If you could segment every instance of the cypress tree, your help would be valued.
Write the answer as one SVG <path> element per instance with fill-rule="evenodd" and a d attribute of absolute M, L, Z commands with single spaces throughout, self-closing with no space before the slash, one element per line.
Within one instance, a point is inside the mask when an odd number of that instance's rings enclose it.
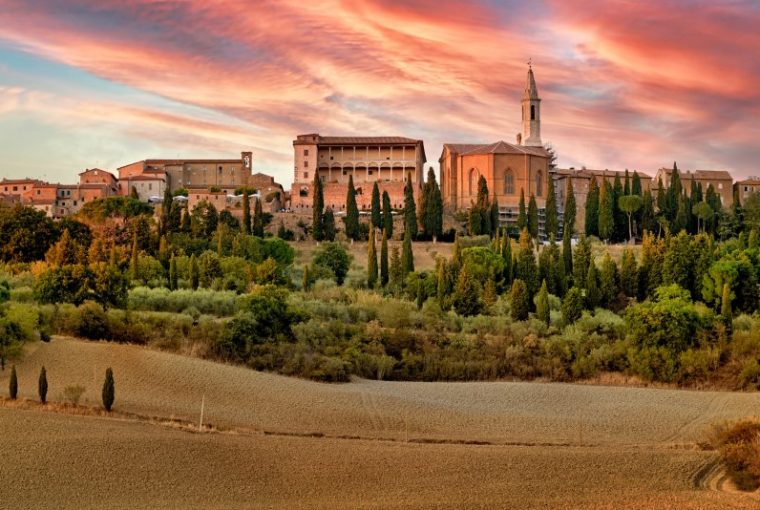
<path fill-rule="evenodd" d="M 573 267 L 573 257 L 570 230 L 565 229 L 563 233 L 562 255 L 564 270 L 566 277 L 566 287 L 570 287 L 572 283 Z"/>
<path fill-rule="evenodd" d="M 46 403 L 46 399 L 48 390 L 48 384 L 46 374 L 46 370 L 44 366 L 42 366 L 39 377 L 38 382 L 38 393 L 41 403 Z"/>
<path fill-rule="evenodd" d="M 356 192 L 353 181 L 353 176 L 349 174 L 349 179 L 347 188 L 346 209 L 346 215 L 344 218 L 346 236 L 352 240 L 358 240 L 360 236 L 359 213 L 356 198 Z"/>
<path fill-rule="evenodd" d="M 313 188 L 312 219 L 312 235 L 315 241 L 319 242 L 325 239 L 324 228 L 324 206 L 323 185 L 321 180 L 319 179 L 318 172 L 315 171 Z"/>
<path fill-rule="evenodd" d="M 612 188 L 605 179 L 600 189 L 599 200 L 598 223 L 598 229 L 599 237 L 606 241 L 610 241 L 614 233 L 615 225 L 614 220 L 613 195 Z"/>
<path fill-rule="evenodd" d="M 182 232 L 187 233 L 191 233 L 191 219 L 189 210 L 184 206 L 182 214 L 181 225 L 180 227 Z"/>
<path fill-rule="evenodd" d="M 131 254 L 130 261 L 130 276 L 132 280 L 139 280 L 138 248 L 138 235 L 136 229 L 133 235 Z"/>
<path fill-rule="evenodd" d="M 525 200 L 524 189 L 521 188 L 520 198 L 519 205 L 519 213 L 517 222 L 517 226 L 520 232 L 524 229 L 528 227 L 528 220 L 526 210 L 526 205 Z"/>
<path fill-rule="evenodd" d="M 519 249 L 517 256 L 516 278 L 521 279 L 526 286 L 528 294 L 528 302 L 530 302 L 537 291 L 539 286 L 538 273 L 533 245 L 530 235 L 526 229 L 523 229 L 520 236 Z"/>
<path fill-rule="evenodd" d="M 246 187 L 243 190 L 242 204 L 243 208 L 243 230 L 244 234 L 249 235 L 251 234 L 251 215 L 249 191 Z"/>
<path fill-rule="evenodd" d="M 673 223 L 676 217 L 678 206 L 678 201 L 683 191 L 679 172 L 675 161 L 674 164 L 666 197 L 666 217 L 671 224 Z"/>
<path fill-rule="evenodd" d="M 721 307 L 721 315 L 726 324 L 730 326 L 733 316 L 732 312 L 731 299 L 731 291 L 730 286 L 728 282 L 724 282 L 722 290 Z"/>
<path fill-rule="evenodd" d="M 630 177 L 628 169 L 626 168 L 625 170 L 625 174 L 623 192 L 623 196 L 627 196 L 631 194 L 631 188 Z"/>
<path fill-rule="evenodd" d="M 191 288 L 194 290 L 197 290 L 199 285 L 200 277 L 199 269 L 197 259 L 194 253 L 190 258 L 190 263 L 189 276 Z"/>
<path fill-rule="evenodd" d="M 310 269 L 308 265 L 306 265 L 303 270 L 302 279 L 302 290 L 307 292 L 310 288 L 311 284 L 311 278 Z"/>
<path fill-rule="evenodd" d="M 471 236 L 475 236 L 479 235 L 483 233 L 482 228 L 482 223 L 483 217 L 480 209 L 477 204 L 472 204 L 468 212 L 468 232 Z"/>
<path fill-rule="evenodd" d="M 102 391 L 102 403 L 105 410 L 110 412 L 112 408 L 115 398 L 115 386 L 112 369 L 109 367 L 106 371 L 105 378 Z"/>
<path fill-rule="evenodd" d="M 371 201 L 371 225 L 376 228 L 382 228 L 382 216 L 380 196 L 379 187 L 376 180 L 373 185 Z"/>
<path fill-rule="evenodd" d="M 405 279 L 408 274 L 414 271 L 414 262 L 412 244 L 411 234 L 405 231 L 402 246 L 402 257 L 401 261 L 402 267 L 402 277 Z"/>
<path fill-rule="evenodd" d="M 513 321 L 523 321 L 528 319 L 530 308 L 530 299 L 528 287 L 524 281 L 518 278 L 513 281 L 510 293 L 510 315 Z"/>
<path fill-rule="evenodd" d="M 589 266 L 586 282 L 586 297 L 587 307 L 591 310 L 593 310 L 600 305 L 602 296 L 599 287 L 599 278 L 596 264 L 592 261 Z"/>
<path fill-rule="evenodd" d="M 404 211 L 405 233 L 408 232 L 410 236 L 410 240 L 416 238 L 418 230 L 416 207 L 414 195 L 414 188 L 412 182 L 411 172 L 407 179 L 406 185 L 404 189 Z"/>
<path fill-rule="evenodd" d="M 490 312 L 497 301 L 498 297 L 494 280 L 489 278 L 486 281 L 483 288 L 482 301 L 486 309 L 486 310 Z"/>
<path fill-rule="evenodd" d="M 383 191 L 382 198 L 383 220 L 383 229 L 387 234 L 387 238 L 390 240 L 393 236 L 393 220 L 391 203 L 389 195 L 387 191 Z"/>
<path fill-rule="evenodd" d="M 528 229 L 531 235 L 535 240 L 538 236 L 539 227 L 538 216 L 538 210 L 534 194 L 531 194 L 529 202 L 528 213 Z"/>
<path fill-rule="evenodd" d="M 614 221 L 613 226 L 613 233 L 611 238 L 615 243 L 627 238 L 627 215 L 619 208 L 619 201 L 620 197 L 624 196 L 624 192 L 619 173 L 616 172 L 612 189 L 612 201 L 613 217 Z"/>
<path fill-rule="evenodd" d="M 667 217 L 668 210 L 667 197 L 666 190 L 663 185 L 661 177 L 658 177 L 658 188 L 656 202 L 657 208 L 659 213 Z"/>
<path fill-rule="evenodd" d="M 165 189 L 161 207 L 161 215 L 160 219 L 158 232 L 160 237 L 168 233 L 168 229 L 170 222 L 171 214 L 172 210 L 173 200 L 172 194 L 170 189 L 167 185 Z"/>
<path fill-rule="evenodd" d="M 175 204 L 172 197 L 172 203 L 170 211 L 169 219 L 167 225 L 167 233 L 174 233 L 179 232 L 181 228 L 182 218 L 182 208 L 179 203 Z"/>
<path fill-rule="evenodd" d="M 388 284 L 389 278 L 388 246 L 388 240 L 387 235 L 385 230 L 383 230 L 381 245 L 380 260 L 380 283 L 383 288 Z"/>
<path fill-rule="evenodd" d="M 548 325 L 550 324 L 550 318 L 549 295 L 545 279 L 542 284 L 536 299 L 536 317 L 543 322 Z"/>
<path fill-rule="evenodd" d="M 582 235 L 574 251 L 574 255 L 572 264 L 573 270 L 573 285 L 581 289 L 585 290 L 588 270 L 592 260 L 591 246 L 588 238 Z"/>
<path fill-rule="evenodd" d="M 595 176 L 592 176 L 587 195 L 585 207 L 585 232 L 587 236 L 598 236 L 599 234 L 598 228 L 599 224 L 599 188 Z"/>
<path fill-rule="evenodd" d="M 325 210 L 322 221 L 323 240 L 329 241 L 331 242 L 335 240 L 336 230 L 335 224 L 335 220 L 332 208 L 328 207 Z"/>
<path fill-rule="evenodd" d="M 427 178 L 423 190 L 419 213 L 419 224 L 422 225 L 423 235 L 427 238 L 431 238 L 435 241 L 442 232 L 442 198 L 439 187 L 436 181 L 435 172 L 431 166 L 428 171 Z"/>
<path fill-rule="evenodd" d="M 627 297 L 635 297 L 637 292 L 637 264 L 633 250 L 626 248 L 623 252 L 622 256 L 620 277 L 622 290 Z"/>
<path fill-rule="evenodd" d="M 458 277 L 452 297 L 452 303 L 457 313 L 463 316 L 470 316 L 479 314 L 482 310 L 482 303 L 479 294 L 478 286 L 474 279 L 469 273 L 467 268 L 463 268 Z"/>
<path fill-rule="evenodd" d="M 16 400 L 18 392 L 18 383 L 16 369 L 15 365 L 12 365 L 9 383 L 9 396 L 11 400 Z"/>
<path fill-rule="evenodd" d="M 602 262 L 599 276 L 601 301 L 600 302 L 602 306 L 609 308 L 610 304 L 614 303 L 618 297 L 619 289 L 619 277 L 616 263 L 613 260 L 607 251 Z"/>
<path fill-rule="evenodd" d="M 502 259 L 504 263 L 503 275 L 504 283 L 507 286 L 511 284 L 512 270 L 512 259 L 511 240 L 506 231 L 505 230 L 502 240 L 501 253 Z"/>
<path fill-rule="evenodd" d="M 572 177 L 568 177 L 567 180 L 563 222 L 563 232 L 568 230 L 571 237 L 575 231 L 575 225 L 577 212 L 576 207 L 576 203 L 572 181 Z"/>
<path fill-rule="evenodd" d="M 639 216 L 639 231 L 643 233 L 645 231 L 653 231 L 655 228 L 655 220 L 654 201 L 651 192 L 647 191 L 643 193 L 642 205 L 640 209 Z"/>
<path fill-rule="evenodd" d="M 495 237 L 497 233 L 500 229 L 499 210 L 498 198 L 494 195 L 490 208 L 490 223 L 491 229 L 490 236 Z"/>
<path fill-rule="evenodd" d="M 262 199 L 258 197 L 255 201 L 254 212 L 252 223 L 252 235 L 259 237 L 264 237 L 264 224 L 262 206 Z"/>
<path fill-rule="evenodd" d="M 683 230 L 687 230 L 689 225 L 689 218 L 687 198 L 682 194 L 677 197 L 676 215 L 672 225 L 672 232 L 677 233 Z"/>
<path fill-rule="evenodd" d="M 445 305 L 446 299 L 449 293 L 449 284 L 446 258 L 439 257 L 437 263 L 437 280 L 436 295 L 438 303 L 441 309 L 445 309 Z"/>
<path fill-rule="evenodd" d="M 567 326 L 574 323 L 582 316 L 583 308 L 583 297 L 580 289 L 576 287 L 572 287 L 568 291 L 563 300 L 561 308 L 563 325 Z"/>
<path fill-rule="evenodd" d="M 553 235 L 557 236 L 559 227 L 558 223 L 556 195 L 554 187 L 554 181 L 550 177 L 545 208 L 545 234 L 548 238 Z"/>
<path fill-rule="evenodd" d="M 398 246 L 393 246 L 391 250 L 389 274 L 390 279 L 389 282 L 393 292 L 396 293 L 402 288 L 403 272 L 401 258 L 399 251 Z"/>
<path fill-rule="evenodd" d="M 419 281 L 417 287 L 416 297 L 416 301 L 417 309 L 421 310 L 425 301 L 426 297 L 425 292 L 425 286 L 423 281 Z"/>
<path fill-rule="evenodd" d="M 642 195 L 642 189 L 640 177 L 636 170 L 635 172 L 634 170 L 632 179 L 631 194 L 636 195 Z"/>
<path fill-rule="evenodd" d="M 741 204 L 740 195 L 738 188 L 734 190 L 733 199 L 731 209 L 731 216 L 733 221 L 734 233 L 735 234 L 739 233 L 744 231 L 744 212 L 743 208 Z"/>
<path fill-rule="evenodd" d="M 173 291 L 173 290 L 177 290 L 178 286 L 178 282 L 177 267 L 176 259 L 173 254 L 170 259 L 169 270 L 169 289 Z"/>
<path fill-rule="evenodd" d="M 375 228 L 372 224 L 369 230 L 368 253 L 368 270 L 367 283 L 370 290 L 376 286 L 378 277 L 378 269 L 377 256 L 375 244 Z"/>

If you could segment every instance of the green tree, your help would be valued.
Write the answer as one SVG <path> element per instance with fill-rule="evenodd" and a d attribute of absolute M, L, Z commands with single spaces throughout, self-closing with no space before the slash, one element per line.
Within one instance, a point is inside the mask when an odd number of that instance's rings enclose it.
<path fill-rule="evenodd" d="M 312 260 L 312 265 L 319 267 L 327 268 L 334 276 L 337 285 L 342 285 L 348 272 L 351 261 L 351 256 L 343 245 L 333 242 L 325 242 L 316 250 Z"/>
<path fill-rule="evenodd" d="M 138 248 L 138 235 L 136 231 L 133 235 L 131 252 L 130 263 L 130 278 L 135 281 L 140 279 L 139 271 Z"/>
<path fill-rule="evenodd" d="M 371 289 L 376 286 L 378 277 L 378 266 L 376 249 L 375 244 L 375 229 L 374 225 L 371 225 L 369 230 L 368 253 L 368 265 L 367 269 L 368 273 L 367 280 L 368 287 Z"/>
<path fill-rule="evenodd" d="M 405 279 L 408 274 L 414 271 L 414 259 L 413 254 L 411 234 L 405 231 L 402 246 L 402 278 Z"/>
<path fill-rule="evenodd" d="M 393 220 L 391 202 L 389 195 L 387 191 L 383 191 L 382 197 L 383 219 L 383 228 L 386 233 L 389 240 L 393 238 Z"/>
<path fill-rule="evenodd" d="M 18 383 L 16 369 L 15 365 L 13 365 L 11 371 L 9 383 L 9 398 L 16 401 L 18 392 Z"/>
<path fill-rule="evenodd" d="M 600 191 L 595 177 L 592 177 L 589 184 L 585 207 L 585 232 L 587 236 L 599 236 L 599 205 Z"/>
<path fill-rule="evenodd" d="M 564 219 L 563 232 L 568 231 L 571 237 L 575 231 L 575 225 L 577 212 L 576 207 L 576 203 L 572 181 L 572 178 L 568 177 L 567 181 L 563 221 Z"/>
<path fill-rule="evenodd" d="M 262 206 L 262 198 L 258 197 L 255 201 L 254 207 L 254 211 L 251 230 L 252 235 L 259 237 L 264 237 L 264 220 Z"/>
<path fill-rule="evenodd" d="M 543 322 L 548 325 L 550 324 L 550 316 L 549 295 L 545 279 L 542 284 L 536 299 L 536 317 Z"/>
<path fill-rule="evenodd" d="M 516 277 L 522 280 L 526 287 L 528 294 L 528 302 L 530 302 L 537 291 L 539 286 L 538 274 L 535 255 L 532 241 L 527 229 L 523 229 L 520 236 L 519 247 L 517 258 Z"/>
<path fill-rule="evenodd" d="M 359 222 L 359 213 L 356 198 L 356 192 L 353 181 L 353 176 L 349 174 L 349 179 L 347 188 L 346 209 L 346 215 L 344 218 L 346 236 L 352 240 L 357 240 L 361 237 Z"/>
<path fill-rule="evenodd" d="M 323 221 L 325 212 L 324 211 L 324 195 L 322 182 L 317 172 L 316 171 L 314 177 L 313 190 L 312 213 L 312 235 L 315 241 L 319 242 L 325 239 L 324 226 Z"/>
<path fill-rule="evenodd" d="M 608 181 L 604 180 L 599 193 L 598 226 L 599 237 L 606 241 L 611 241 L 615 231 L 614 214 L 614 206 L 613 202 L 614 198 L 613 190 Z"/>
<path fill-rule="evenodd" d="M 490 233 L 491 237 L 495 237 L 497 233 L 500 229 L 499 208 L 499 204 L 496 195 L 493 196 L 490 207 L 490 221 L 491 231 Z"/>
<path fill-rule="evenodd" d="M 112 370 L 109 366 L 106 371 L 105 378 L 102 390 L 102 403 L 105 410 L 109 412 L 111 411 L 115 398 L 115 384 Z"/>
<path fill-rule="evenodd" d="M 711 219 L 714 213 L 709 204 L 703 201 L 698 203 L 693 207 L 693 211 L 697 219 L 697 228 L 699 231 L 704 232 L 708 221 Z"/>
<path fill-rule="evenodd" d="M 243 232 L 247 235 L 251 235 L 251 228 L 252 222 L 250 204 L 250 199 L 247 188 L 242 193 L 243 219 Z"/>
<path fill-rule="evenodd" d="M 510 315 L 513 321 L 523 321 L 528 319 L 530 308 L 530 298 L 528 288 L 525 282 L 518 278 L 513 281 L 510 292 Z"/>
<path fill-rule="evenodd" d="M 582 235 L 574 251 L 573 264 L 572 262 L 573 274 L 573 285 L 581 289 L 585 289 L 588 270 L 592 260 L 591 245 L 589 239 L 585 236 Z"/>
<path fill-rule="evenodd" d="M 46 255 L 46 261 L 51 266 L 59 267 L 65 265 L 81 264 L 85 256 L 83 247 L 76 242 L 72 238 L 68 229 L 65 229 L 57 243 L 51 246 Z"/>
<path fill-rule="evenodd" d="M 371 225 L 376 228 L 382 228 L 382 214 L 381 207 L 380 194 L 378 184 L 376 180 L 373 185 L 371 200 Z"/>
<path fill-rule="evenodd" d="M 335 220 L 332 208 L 327 207 L 325 210 L 322 222 L 322 240 L 333 242 L 335 238 L 336 233 Z"/>
<path fill-rule="evenodd" d="M 643 193 L 642 200 L 642 206 L 638 215 L 640 223 L 639 226 L 640 232 L 647 231 L 652 232 L 655 228 L 655 215 L 653 198 L 651 192 L 648 191 Z"/>
<path fill-rule="evenodd" d="M 48 383 L 46 375 L 46 370 L 43 364 L 41 369 L 38 381 L 38 393 L 41 403 L 46 403 L 46 399 L 48 390 Z"/>
<path fill-rule="evenodd" d="M 528 213 L 528 229 L 531 235 L 535 240 L 538 236 L 539 227 L 538 216 L 538 210 L 535 197 L 532 193 L 529 200 Z"/>
<path fill-rule="evenodd" d="M 628 195 L 624 196 L 621 196 L 618 201 L 620 210 L 621 210 L 627 215 L 628 231 L 628 239 L 630 242 L 633 238 L 632 224 L 634 215 L 641 207 L 643 202 L 640 196 L 636 195 Z"/>
<path fill-rule="evenodd" d="M 730 286 L 728 282 L 724 282 L 722 290 L 721 305 L 721 315 L 726 324 L 731 324 L 733 316 L 731 304 L 732 299 Z"/>
<path fill-rule="evenodd" d="M 435 240 L 442 234 L 443 220 L 443 206 L 441 193 L 436 179 L 434 170 L 430 166 L 427 176 L 427 180 L 423 188 L 422 200 L 420 205 L 419 222 L 422 226 L 424 236 Z"/>
<path fill-rule="evenodd" d="M 178 286 L 178 279 L 176 258 L 173 254 L 170 259 L 169 274 L 168 281 L 170 290 L 177 290 Z"/>
<path fill-rule="evenodd" d="M 598 271 L 596 265 L 592 260 L 589 266 L 586 281 L 586 299 L 587 307 L 592 310 L 599 306 L 602 298 L 599 286 L 599 280 Z"/>
<path fill-rule="evenodd" d="M 90 290 L 91 271 L 85 266 L 80 264 L 78 265 L 69 265 L 51 269 L 40 274 L 35 278 L 34 297 L 40 303 L 71 303 L 78 306 L 88 299 Z"/>
<path fill-rule="evenodd" d="M 617 266 L 610 256 L 608 252 L 606 252 L 602 262 L 599 274 L 600 305 L 609 308 L 617 299 L 619 292 L 619 276 Z"/>
<path fill-rule="evenodd" d="M 501 254 L 504 265 L 503 277 L 504 285 L 507 286 L 511 284 L 513 267 L 512 269 L 512 259 L 511 240 L 505 229 L 505 231 L 501 243 Z"/>
<path fill-rule="evenodd" d="M 556 195 L 554 187 L 554 181 L 550 177 L 545 207 L 545 235 L 548 237 L 552 235 L 557 236 L 558 234 L 558 219 Z"/>
<path fill-rule="evenodd" d="M 380 264 L 380 283 L 383 288 L 388 284 L 389 278 L 388 244 L 388 238 L 385 229 L 383 229 L 382 239 L 381 243 Z"/>
<path fill-rule="evenodd" d="M 526 209 L 526 205 L 525 198 L 524 189 L 521 188 L 520 198 L 519 205 L 519 213 L 517 222 L 517 226 L 520 231 L 528 227 L 528 219 Z"/>
<path fill-rule="evenodd" d="M 190 268 L 189 273 L 190 285 L 193 290 L 197 289 L 199 285 L 199 279 L 200 277 L 198 263 L 196 258 L 194 254 L 190 257 Z"/>
<path fill-rule="evenodd" d="M 469 273 L 465 267 L 459 274 L 452 297 L 452 303 L 457 313 L 463 316 L 471 316 L 481 313 L 483 307 L 478 286 L 474 279 Z"/>
<path fill-rule="evenodd" d="M 613 234 L 611 239 L 616 242 L 623 240 L 625 238 L 626 224 L 626 216 L 623 211 L 619 208 L 619 201 L 620 197 L 624 196 L 624 189 L 621 183 L 620 174 L 616 172 L 613 185 L 611 191 L 613 214 Z"/>
<path fill-rule="evenodd" d="M 311 286 L 311 274 L 310 269 L 308 265 L 303 267 L 302 280 L 302 290 L 305 292 L 309 290 Z"/>
<path fill-rule="evenodd" d="M 412 183 L 412 177 L 410 172 L 404 190 L 404 220 L 405 232 L 408 232 L 411 237 L 410 240 L 416 238 L 418 230 L 416 207 L 414 195 L 414 187 Z"/>
<path fill-rule="evenodd" d="M 622 290 L 627 297 L 635 297 L 637 294 L 637 262 L 633 250 L 626 248 L 623 252 L 622 256 L 620 278 Z"/>
<path fill-rule="evenodd" d="M 562 321 L 565 326 L 572 324 L 578 320 L 582 315 L 584 306 L 583 305 L 583 296 L 581 290 L 575 286 L 569 289 L 562 302 L 561 310 L 562 316 Z"/>
<path fill-rule="evenodd" d="M 393 292 L 396 293 L 401 290 L 403 278 L 403 274 L 401 258 L 398 246 L 392 246 L 391 251 L 389 273 L 389 284 Z"/>
<path fill-rule="evenodd" d="M 563 232 L 562 254 L 564 270 L 567 282 L 566 287 L 569 287 L 572 282 L 573 270 L 573 256 L 571 238 L 571 231 L 566 228 Z"/>

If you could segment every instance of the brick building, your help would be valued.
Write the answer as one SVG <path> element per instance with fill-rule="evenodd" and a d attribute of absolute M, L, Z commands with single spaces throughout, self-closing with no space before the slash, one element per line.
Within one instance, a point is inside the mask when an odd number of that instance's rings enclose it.
<path fill-rule="evenodd" d="M 743 205 L 747 198 L 754 193 L 760 192 L 760 177 L 754 176 L 744 180 L 738 181 L 734 184 L 734 191 L 739 193 L 740 200 Z"/>
<path fill-rule="evenodd" d="M 413 183 L 417 201 L 423 182 L 423 168 L 426 158 L 422 140 L 399 137 L 337 137 L 308 134 L 298 136 L 294 143 L 294 180 L 291 190 L 290 202 L 293 210 L 310 209 L 312 205 L 314 176 L 316 171 L 323 184 L 324 204 L 338 211 L 344 210 L 349 178 L 353 176 L 354 185 L 357 191 L 357 204 L 360 210 L 370 208 L 373 184 L 377 181 L 381 194 L 387 190 L 394 208 L 403 208 L 405 186 L 408 179 Z"/>
<path fill-rule="evenodd" d="M 727 171 L 705 170 L 684 171 L 679 169 L 679 175 L 684 190 L 689 197 L 691 193 L 691 182 L 694 181 L 702 186 L 703 194 L 707 191 L 708 187 L 712 185 L 716 193 L 720 196 L 722 205 L 725 208 L 730 206 L 733 200 L 733 180 L 731 176 Z M 656 173 L 652 181 L 652 193 L 656 196 L 660 179 L 664 188 L 669 186 L 673 170 L 666 168 L 660 168 Z"/>
<path fill-rule="evenodd" d="M 478 181 L 481 176 L 485 178 L 491 197 L 495 196 L 499 203 L 501 224 L 505 226 L 516 226 L 521 192 L 525 194 L 526 206 L 531 195 L 535 196 L 539 212 L 539 232 L 543 233 L 543 224 L 546 194 L 551 181 L 550 176 L 552 155 L 542 144 L 540 132 L 540 101 L 533 72 L 529 67 L 522 103 L 522 132 L 518 135 L 516 144 L 500 141 L 489 144 L 471 144 L 449 143 L 445 144 L 440 158 L 441 184 L 444 206 L 450 210 L 467 209 L 477 199 Z"/>

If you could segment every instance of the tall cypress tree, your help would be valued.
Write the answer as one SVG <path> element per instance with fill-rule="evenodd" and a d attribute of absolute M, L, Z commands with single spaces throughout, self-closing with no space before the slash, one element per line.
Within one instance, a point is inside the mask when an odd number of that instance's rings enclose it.
<path fill-rule="evenodd" d="M 375 244 L 375 227 L 371 225 L 369 230 L 368 251 L 368 269 L 367 283 L 370 290 L 376 286 L 378 277 L 378 266 L 376 249 Z"/>
<path fill-rule="evenodd" d="M 628 230 L 627 215 L 619 208 L 619 199 L 623 194 L 624 192 L 619 173 L 616 173 L 613 186 L 612 187 L 612 203 L 614 224 L 612 240 L 616 242 L 627 238 Z"/>
<path fill-rule="evenodd" d="M 592 176 L 589 185 L 585 207 L 585 234 L 588 236 L 598 236 L 599 234 L 598 228 L 599 222 L 599 188 L 595 176 Z"/>
<path fill-rule="evenodd" d="M 391 239 L 393 235 L 393 223 L 392 210 L 391 203 L 389 195 L 387 191 L 383 191 L 382 198 L 383 222 L 383 229 L 386 234 L 388 239 Z"/>
<path fill-rule="evenodd" d="M 577 212 L 576 203 L 572 181 L 572 177 L 568 177 L 567 180 L 566 192 L 564 210 L 563 223 L 563 232 L 568 230 L 571 237 L 575 231 L 575 224 Z"/>
<path fill-rule="evenodd" d="M 566 229 L 563 233 L 562 254 L 564 269 L 566 277 L 566 287 L 570 287 L 572 283 L 573 267 L 573 257 L 571 240 L 570 231 Z"/>
<path fill-rule="evenodd" d="M 598 230 L 600 238 L 606 241 L 611 240 L 614 233 L 614 210 L 612 201 L 613 199 L 613 189 L 605 179 L 601 188 L 599 196 Z"/>
<path fill-rule="evenodd" d="M 640 177 L 636 170 L 633 173 L 632 181 L 631 194 L 636 195 L 642 195 L 642 189 Z"/>
<path fill-rule="evenodd" d="M 250 199 L 248 189 L 244 187 L 243 192 L 242 204 L 243 208 L 243 232 L 247 235 L 251 235 L 251 218 Z"/>
<path fill-rule="evenodd" d="M 169 270 L 169 286 L 170 290 L 177 290 L 178 286 L 178 279 L 176 258 L 173 254 L 170 259 Z"/>
<path fill-rule="evenodd" d="M 381 286 L 385 287 L 389 280 L 389 272 L 388 249 L 388 238 L 385 229 L 383 229 L 382 239 L 381 243 L 380 262 L 380 282 Z"/>
<path fill-rule="evenodd" d="M 536 317 L 547 325 L 550 325 L 550 316 L 549 295 L 546 280 L 543 280 L 538 294 L 536 300 Z"/>
<path fill-rule="evenodd" d="M 262 199 L 258 197 L 255 201 L 254 211 L 252 223 L 252 235 L 259 237 L 264 237 L 264 223 L 262 207 Z"/>
<path fill-rule="evenodd" d="M 313 192 L 312 219 L 312 234 L 315 241 L 321 241 L 325 239 L 323 217 L 324 219 L 324 204 L 323 187 L 322 182 L 319 178 L 318 173 L 315 173 L 314 179 Z"/>
<path fill-rule="evenodd" d="M 336 231 L 334 214 L 332 208 L 328 207 L 325 210 L 322 220 L 323 235 L 323 239 L 331 242 L 335 240 Z"/>
<path fill-rule="evenodd" d="M 532 298 L 538 290 L 539 285 L 538 276 L 538 272 L 532 240 L 530 234 L 527 229 L 523 229 L 520 236 L 519 249 L 517 256 L 517 266 L 515 271 L 516 277 L 522 280 L 526 284 L 529 294 L 529 302 L 532 302 Z"/>
<path fill-rule="evenodd" d="M 404 191 L 404 210 L 405 234 L 408 232 L 410 236 L 410 241 L 417 236 L 418 229 L 416 207 L 414 195 L 414 186 L 413 186 L 411 173 L 409 173 Z"/>
<path fill-rule="evenodd" d="M 411 233 L 405 231 L 403 240 L 401 260 L 402 272 L 404 280 L 408 274 L 414 271 L 414 261 L 412 245 Z"/>
<path fill-rule="evenodd" d="M 346 236 L 350 239 L 354 240 L 358 240 L 360 236 L 359 213 L 356 198 L 356 192 L 353 181 L 353 176 L 349 174 L 349 179 L 347 188 L 346 209 L 346 215 L 344 218 Z"/>
<path fill-rule="evenodd" d="M 46 403 L 46 401 L 48 390 L 48 384 L 45 367 L 42 365 L 38 381 L 38 393 L 41 403 Z"/>
<path fill-rule="evenodd" d="M 505 286 L 511 285 L 512 271 L 512 259 L 511 240 L 505 229 L 504 234 L 502 238 L 501 253 L 502 259 L 504 263 L 503 278 Z"/>
<path fill-rule="evenodd" d="M 490 224 L 491 228 L 490 235 L 495 238 L 500 229 L 499 211 L 499 207 L 498 200 L 495 194 L 491 202 L 490 209 Z"/>
<path fill-rule="evenodd" d="M 623 192 L 623 196 L 627 196 L 631 194 L 631 187 L 629 171 L 626 167 L 625 172 L 625 174 Z"/>
<path fill-rule="evenodd" d="M 517 222 L 517 226 L 520 232 L 524 229 L 528 227 L 528 223 L 525 198 L 524 189 L 521 188 L 519 204 L 519 213 Z"/>
<path fill-rule="evenodd" d="M 551 235 L 558 236 L 558 227 L 557 206 L 556 195 L 554 187 L 554 180 L 550 177 L 545 208 L 545 235 L 549 238 Z"/>
<path fill-rule="evenodd" d="M 197 290 L 200 282 L 200 274 L 197 260 L 195 254 L 192 254 L 190 258 L 190 266 L 189 273 L 190 285 L 193 290 Z"/>
<path fill-rule="evenodd" d="M 538 237 L 539 226 L 538 217 L 538 210 L 535 197 L 532 193 L 529 200 L 528 215 L 528 229 L 531 235 L 534 239 Z"/>
<path fill-rule="evenodd" d="M 376 180 L 373 185 L 371 203 L 371 225 L 376 228 L 382 228 L 382 214 L 381 207 L 380 194 L 378 184 Z"/>
<path fill-rule="evenodd" d="M 586 281 L 586 301 L 588 309 L 593 310 L 600 305 L 601 299 L 601 292 L 599 288 L 599 282 L 598 271 L 595 262 L 592 260 L 589 265 Z"/>
<path fill-rule="evenodd" d="M 419 222 L 422 226 L 424 236 L 434 240 L 442 234 L 442 220 L 443 208 L 441 192 L 436 180 L 435 173 L 432 167 L 430 167 L 427 176 L 427 180 L 423 188 L 423 191 L 419 214 Z"/>
<path fill-rule="evenodd" d="M 173 204 L 173 197 L 169 186 L 166 186 L 162 203 L 161 212 L 161 217 L 159 225 L 159 236 L 164 235 L 168 232 L 172 210 Z"/>

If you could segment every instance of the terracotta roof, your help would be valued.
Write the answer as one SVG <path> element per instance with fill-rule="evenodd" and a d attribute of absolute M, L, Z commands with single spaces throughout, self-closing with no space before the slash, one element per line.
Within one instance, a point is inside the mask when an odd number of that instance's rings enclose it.
<path fill-rule="evenodd" d="M 153 176 L 142 174 L 136 176 L 130 177 L 126 177 L 121 181 L 143 181 L 141 180 L 148 181 L 164 181 L 166 177 L 157 175 Z"/>
<path fill-rule="evenodd" d="M 626 171 L 603 169 L 605 170 L 589 169 L 559 169 L 559 168 L 554 171 L 560 175 L 574 175 L 577 177 L 586 177 L 590 178 L 592 176 L 613 176 L 618 173 L 623 179 Z M 650 175 L 636 170 L 636 172 L 641 179 L 653 179 Z M 632 179 L 634 171 L 629 170 L 629 175 Z"/>
<path fill-rule="evenodd" d="M 751 177 L 740 181 L 736 181 L 736 184 L 760 184 L 760 177 Z"/>
<path fill-rule="evenodd" d="M 0 184 L 21 184 L 28 183 L 37 184 L 41 184 L 44 182 L 37 179 L 25 178 L 27 179 L 11 179 L 3 178 L 0 182 Z"/>
<path fill-rule="evenodd" d="M 242 159 L 147 159 L 128 164 L 117 168 L 119 170 L 138 163 L 142 163 L 145 165 L 176 165 L 188 163 L 223 164 L 242 163 Z M 147 169 L 144 171 L 156 171 L 156 170 Z"/>
<path fill-rule="evenodd" d="M 497 142 L 489 144 L 444 144 L 444 146 L 457 153 L 461 155 L 488 154 L 525 154 L 542 157 L 547 157 L 546 149 L 539 147 L 531 147 L 511 144 L 502 140 Z"/>

